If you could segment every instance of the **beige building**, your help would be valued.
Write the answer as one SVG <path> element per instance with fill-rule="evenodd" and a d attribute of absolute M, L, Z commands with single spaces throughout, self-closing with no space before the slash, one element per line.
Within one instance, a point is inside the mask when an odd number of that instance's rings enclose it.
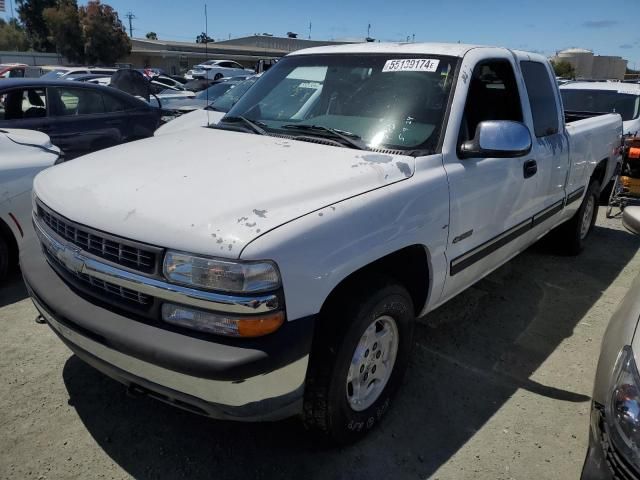
<path fill-rule="evenodd" d="M 567 61 L 574 67 L 576 74 L 576 78 L 588 79 L 605 80 L 611 79 L 616 80 L 623 80 L 626 72 L 627 60 L 616 56 L 606 56 L 594 55 L 593 51 L 579 48 L 571 48 L 557 52 L 551 61 Z"/>

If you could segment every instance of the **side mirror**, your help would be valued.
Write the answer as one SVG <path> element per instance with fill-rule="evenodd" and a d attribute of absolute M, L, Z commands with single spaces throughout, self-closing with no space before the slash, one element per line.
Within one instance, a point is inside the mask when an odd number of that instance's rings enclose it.
<path fill-rule="evenodd" d="M 480 122 L 476 129 L 474 139 L 468 141 L 463 143 L 460 148 L 460 153 L 463 158 L 482 158 L 486 157 L 501 158 L 505 158 L 520 157 L 526 155 L 531 151 L 532 145 L 532 141 L 530 131 L 523 123 L 507 120 L 493 120 Z"/>
<path fill-rule="evenodd" d="M 625 208 L 622 217 L 622 222 L 624 227 L 632 233 L 640 236 L 640 206 L 630 206 Z"/>

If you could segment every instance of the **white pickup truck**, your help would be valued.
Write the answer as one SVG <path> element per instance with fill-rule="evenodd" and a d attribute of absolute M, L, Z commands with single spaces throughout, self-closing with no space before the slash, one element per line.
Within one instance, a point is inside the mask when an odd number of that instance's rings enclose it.
<path fill-rule="evenodd" d="M 621 116 L 612 113 L 566 124 L 552 68 L 543 56 L 502 48 L 441 44 L 379 44 L 311 48 L 287 56 L 270 69 L 216 126 L 196 128 L 102 151 L 39 174 L 34 183 L 34 223 L 39 238 L 21 251 L 23 274 L 36 307 L 59 337 L 82 359 L 126 385 L 129 389 L 210 417 L 240 420 L 272 420 L 297 415 L 338 442 L 354 441 L 377 424 L 389 407 L 409 361 L 415 321 L 503 264 L 556 227 L 560 246 L 577 254 L 595 222 L 600 185 L 610 177 L 617 159 L 622 129 Z"/>

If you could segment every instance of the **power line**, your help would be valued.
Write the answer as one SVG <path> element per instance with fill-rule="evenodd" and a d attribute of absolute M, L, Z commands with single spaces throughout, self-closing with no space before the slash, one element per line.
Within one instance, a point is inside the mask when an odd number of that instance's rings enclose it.
<path fill-rule="evenodd" d="M 133 33 L 132 20 L 137 18 L 130 10 L 125 16 L 125 18 L 128 18 L 129 22 L 129 26 L 130 38 L 133 38 Z"/>

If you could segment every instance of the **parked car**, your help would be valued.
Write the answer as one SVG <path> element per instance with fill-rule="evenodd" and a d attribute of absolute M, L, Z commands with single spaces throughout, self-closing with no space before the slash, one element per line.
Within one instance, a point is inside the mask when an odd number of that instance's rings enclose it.
<path fill-rule="evenodd" d="M 23 64 L 13 63 L 15 64 L 0 64 L 0 79 L 13 78 L 25 78 L 23 77 L 32 78 L 39 77 L 41 73 L 40 67 L 34 67 Z"/>
<path fill-rule="evenodd" d="M 224 77 L 245 76 L 255 74 L 255 71 L 249 69 L 245 69 L 243 66 L 236 62 L 228 60 L 209 60 L 193 67 L 185 76 L 185 78 L 190 79 L 207 78 L 213 80 L 218 80 Z"/>
<path fill-rule="evenodd" d="M 640 133 L 640 84 L 631 84 L 619 82 L 583 82 L 569 82 L 560 87 L 565 110 L 568 114 L 577 119 L 586 118 L 604 113 L 619 113 L 623 120 L 623 130 L 626 135 L 636 135 Z"/>
<path fill-rule="evenodd" d="M 53 165 L 59 160 L 60 150 L 52 145 L 47 135 L 39 132 L 24 130 L 7 129 L 0 131 L 0 282 L 5 279 L 8 272 L 17 265 L 19 248 L 24 238 L 33 233 L 31 218 L 32 204 L 31 193 L 34 176 L 40 171 Z"/>
<path fill-rule="evenodd" d="M 47 72 L 43 74 L 40 78 L 44 80 L 51 80 L 62 79 L 67 76 L 71 75 L 88 74 L 98 74 L 110 76 L 118 70 L 114 68 L 102 67 L 56 67 L 52 68 L 49 68 Z"/>
<path fill-rule="evenodd" d="M 34 183 L 35 224 L 40 237 L 20 253 L 24 277 L 38 311 L 79 357 L 136 391 L 211 417 L 238 420 L 270 420 L 296 415 L 337 442 L 355 441 L 378 424 L 389 410 L 410 358 L 416 318 L 439 306 L 503 264 L 556 227 L 557 244 L 573 254 L 583 249 L 596 217 L 599 186 L 613 174 L 623 122 L 617 113 L 566 123 L 552 66 L 543 55 L 500 48 L 449 44 L 387 44 L 377 43 L 313 48 L 292 53 L 273 65 L 213 128 L 194 128 L 97 153 L 39 174 Z"/>
<path fill-rule="evenodd" d="M 109 86 L 111 82 L 111 76 L 107 76 L 102 74 L 71 74 L 64 77 L 63 76 L 64 80 L 73 81 L 86 82 L 105 86 Z"/>
<path fill-rule="evenodd" d="M 61 148 L 67 159 L 97 150 L 133 140 L 151 136 L 159 124 L 160 111 L 150 106 L 145 102 L 112 88 L 87 83 L 36 79 L 10 79 L 0 83 L 0 128 L 18 128 L 38 130 L 48 134 L 54 144 Z"/>
<path fill-rule="evenodd" d="M 195 127 L 201 127 L 216 124 L 249 89 L 258 79 L 260 75 L 256 75 L 238 83 L 232 80 L 220 83 L 226 87 L 230 87 L 221 95 L 212 101 L 209 99 L 208 106 L 206 98 L 203 102 L 199 101 L 197 108 L 192 108 L 193 105 L 188 106 L 176 107 L 176 104 L 167 103 L 163 103 L 164 120 L 168 122 L 158 128 L 154 134 L 155 136 L 173 133 Z"/>
<path fill-rule="evenodd" d="M 192 98 L 175 98 L 162 101 L 162 108 L 164 113 L 180 112 L 184 113 L 198 109 L 202 109 L 234 87 L 241 83 L 244 80 L 236 80 L 234 77 L 227 80 L 216 81 L 209 87 L 197 93 Z"/>
<path fill-rule="evenodd" d="M 582 474 L 582 480 L 599 480 L 632 479 L 640 478 L 640 452 L 638 448 L 640 441 L 640 377 L 637 366 L 640 361 L 640 334 L 638 330 L 640 315 L 640 276 L 638 276 L 613 315 L 603 338 L 592 397 L 589 446 Z M 640 206 L 626 207 L 623 213 L 623 223 L 633 234 L 640 235 Z"/>

